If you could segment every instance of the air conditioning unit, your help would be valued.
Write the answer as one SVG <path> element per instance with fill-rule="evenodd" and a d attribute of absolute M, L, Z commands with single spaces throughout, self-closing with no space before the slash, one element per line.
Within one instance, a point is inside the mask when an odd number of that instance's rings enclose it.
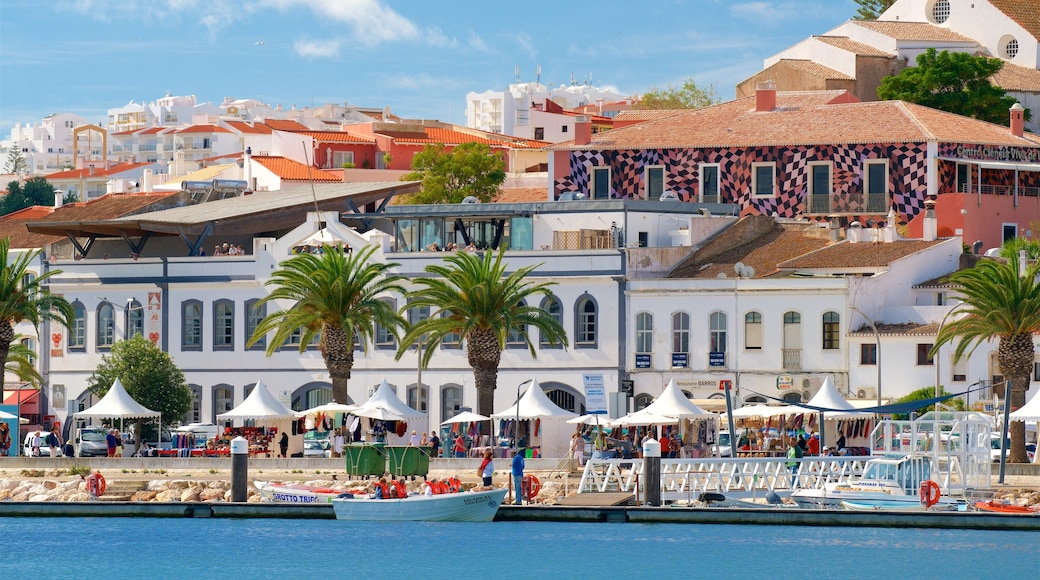
<path fill-rule="evenodd" d="M 860 399 L 869 399 L 876 398 L 877 394 L 876 387 L 857 387 L 855 391 L 855 398 Z"/>

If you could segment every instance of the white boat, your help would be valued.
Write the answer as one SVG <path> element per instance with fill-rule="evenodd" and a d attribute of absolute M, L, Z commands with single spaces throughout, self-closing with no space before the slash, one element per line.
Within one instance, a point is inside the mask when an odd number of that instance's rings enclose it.
<path fill-rule="evenodd" d="M 287 503 L 304 503 L 325 504 L 344 492 L 340 490 L 330 488 L 294 483 L 266 482 L 255 481 L 254 485 L 260 493 L 264 502 Z"/>
<path fill-rule="evenodd" d="M 349 498 L 336 498 L 331 501 L 338 520 L 401 521 L 492 521 L 507 492 L 505 488 L 481 491 L 472 491 L 431 495 L 412 495 L 399 499 L 373 499 L 366 495 Z"/>
<path fill-rule="evenodd" d="M 793 492 L 790 497 L 801 508 L 847 509 L 922 509 L 919 493 L 920 485 L 930 479 L 931 462 L 929 457 L 921 455 L 905 455 L 893 457 L 878 457 L 867 461 L 862 476 L 848 481 L 826 483 L 822 489 L 800 489 Z M 941 498 L 933 509 L 956 509 L 956 501 L 946 498 Z"/>

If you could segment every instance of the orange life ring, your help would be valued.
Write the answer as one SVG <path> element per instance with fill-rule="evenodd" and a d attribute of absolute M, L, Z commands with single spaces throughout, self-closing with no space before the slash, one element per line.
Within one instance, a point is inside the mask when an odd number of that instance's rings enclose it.
<path fill-rule="evenodd" d="M 99 497 L 103 495 L 107 488 L 107 483 L 103 475 L 98 471 L 87 476 L 86 483 L 88 494 L 94 497 Z"/>
<path fill-rule="evenodd" d="M 541 487 L 540 481 L 534 475 L 524 475 L 521 483 L 522 487 L 522 496 L 527 499 L 530 500 L 534 498 L 539 494 Z"/>
<path fill-rule="evenodd" d="M 408 496 L 407 488 L 405 487 L 404 483 L 398 480 L 392 480 L 390 483 L 391 488 L 390 491 L 390 497 L 397 498 L 404 498 Z"/>
<path fill-rule="evenodd" d="M 922 482 L 919 491 L 920 502 L 927 507 L 931 507 L 938 503 L 941 493 L 940 487 L 934 480 L 927 480 Z"/>

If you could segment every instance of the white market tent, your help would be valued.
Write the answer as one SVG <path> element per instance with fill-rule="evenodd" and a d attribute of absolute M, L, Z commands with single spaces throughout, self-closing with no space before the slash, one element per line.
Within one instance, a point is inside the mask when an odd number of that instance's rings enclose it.
<path fill-rule="evenodd" d="M 117 377 L 112 386 L 100 401 L 88 409 L 73 414 L 73 418 L 122 419 L 155 418 L 161 427 L 161 412 L 153 411 L 143 406 L 131 397 Z M 156 429 L 157 437 L 162 429 Z M 160 446 L 158 440 L 156 446 Z"/>
<path fill-rule="evenodd" d="M 819 390 L 805 405 L 811 407 L 816 407 L 837 410 L 835 411 L 828 411 L 824 414 L 827 419 L 851 419 L 867 417 L 873 413 L 866 413 L 858 409 L 842 397 L 833 384 L 831 377 L 827 376 Z M 810 413 L 817 411 L 810 409 L 796 409 L 792 411 Z"/>
<path fill-rule="evenodd" d="M 441 423 L 442 426 L 458 423 L 464 423 L 488 421 L 492 418 L 470 411 L 463 411 L 446 420 Z"/>
<path fill-rule="evenodd" d="M 567 423 L 572 424 L 592 425 L 593 426 L 598 425 L 605 428 L 609 428 L 613 426 L 613 420 L 607 414 L 586 414 L 567 420 Z"/>
<path fill-rule="evenodd" d="M 539 439 L 541 457 L 567 457 L 569 449 L 571 428 L 565 422 L 577 416 L 576 414 L 558 407 L 547 396 L 536 380 L 532 380 L 528 388 L 514 405 L 498 413 L 492 414 L 492 418 L 502 420 L 540 420 L 540 431 L 536 435 Z M 531 445 L 535 443 L 532 436 Z"/>
<path fill-rule="evenodd" d="M 1028 402 L 1019 409 L 1010 413 L 1008 418 L 1012 421 L 1031 422 L 1040 422 L 1040 390 Z"/>
<path fill-rule="evenodd" d="M 358 409 L 357 405 L 342 404 L 334 402 L 324 404 L 301 411 L 295 412 L 295 416 L 299 418 L 308 416 L 321 414 L 352 413 Z"/>
<path fill-rule="evenodd" d="M 398 397 L 384 378 L 380 385 L 370 398 L 352 413 L 356 416 L 373 420 L 410 422 L 427 420 L 427 414 L 412 408 L 402 401 Z M 388 431 L 386 437 L 396 436 Z M 423 426 L 422 430 L 428 430 L 427 426 Z"/>
<path fill-rule="evenodd" d="M 692 402 L 675 384 L 673 379 L 666 386 L 661 395 L 645 408 L 613 421 L 617 425 L 635 425 L 668 424 L 678 423 L 680 419 L 714 419 L 717 415 L 702 409 Z"/>
<path fill-rule="evenodd" d="M 227 412 L 217 415 L 217 419 L 226 421 L 245 420 L 259 420 L 296 419 L 295 413 L 288 409 L 272 395 L 262 380 L 258 380 L 250 395 L 238 406 Z"/>

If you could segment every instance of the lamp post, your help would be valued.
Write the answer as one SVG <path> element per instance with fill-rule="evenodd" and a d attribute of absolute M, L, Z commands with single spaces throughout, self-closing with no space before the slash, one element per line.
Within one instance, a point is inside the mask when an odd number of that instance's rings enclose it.
<path fill-rule="evenodd" d="M 880 357 L 881 344 L 880 339 L 880 334 L 874 321 L 863 312 L 854 306 L 849 306 L 850 310 L 859 314 L 866 320 L 871 327 L 875 335 L 876 344 L 875 361 L 877 369 L 877 406 L 881 407 L 882 391 L 882 371 Z"/>
<path fill-rule="evenodd" d="M 935 373 L 934 396 L 937 398 L 941 396 L 940 381 L 940 361 L 941 359 L 939 350 L 937 347 L 933 361 L 935 368 Z M 938 343 L 938 338 L 949 316 L 964 304 L 963 302 L 959 302 L 954 306 L 944 315 L 939 324 L 937 331 L 937 336 L 936 340 Z"/>

